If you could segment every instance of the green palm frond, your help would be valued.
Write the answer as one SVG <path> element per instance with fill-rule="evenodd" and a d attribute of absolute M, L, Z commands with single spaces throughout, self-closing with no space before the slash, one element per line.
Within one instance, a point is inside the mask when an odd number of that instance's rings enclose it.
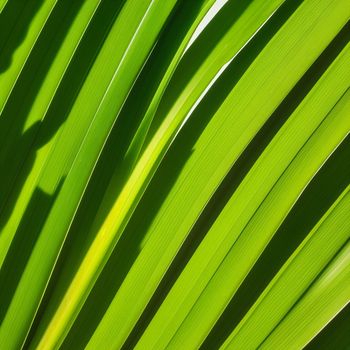
<path fill-rule="evenodd" d="M 346 0 L 195 0 L 0 0 L 0 349 L 156 349 L 347 349 L 350 345 L 349 311 L 350 291 L 350 42 L 350 3 Z"/>

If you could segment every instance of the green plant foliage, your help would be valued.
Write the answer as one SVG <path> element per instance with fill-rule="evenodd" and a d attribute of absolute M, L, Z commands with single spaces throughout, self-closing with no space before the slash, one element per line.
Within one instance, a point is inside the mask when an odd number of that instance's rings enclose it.
<path fill-rule="evenodd" d="M 350 2 L 346 0 L 35 0 L 0 0 L 0 349 L 89 349 L 93 350 L 232 349 L 348 349 L 350 345 L 350 135 Z"/>

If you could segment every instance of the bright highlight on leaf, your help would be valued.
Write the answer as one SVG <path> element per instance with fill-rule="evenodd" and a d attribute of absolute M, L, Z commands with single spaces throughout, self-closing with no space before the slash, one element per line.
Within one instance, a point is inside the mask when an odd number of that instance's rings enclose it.
<path fill-rule="evenodd" d="M 194 1 L 172 0 L 0 0 L 0 349 L 156 349 L 347 349 L 350 345 L 349 311 L 350 291 L 350 42 L 350 3 L 346 0 L 198 0 Z"/>

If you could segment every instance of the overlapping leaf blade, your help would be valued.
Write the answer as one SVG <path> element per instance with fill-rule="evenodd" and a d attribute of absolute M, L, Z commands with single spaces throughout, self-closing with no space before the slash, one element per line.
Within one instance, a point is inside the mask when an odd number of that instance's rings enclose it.
<path fill-rule="evenodd" d="M 346 0 L 225 1 L 203 0 L 195 2 L 150 0 L 32 1 L 0 1 L 0 169 L 0 347 L 6 349 L 29 348 L 154 349 L 273 348 L 312 348 L 322 343 L 346 348 L 349 283 L 348 163 L 350 120 L 349 20 L 350 8 Z M 221 8 L 208 25 L 201 21 L 213 4 Z M 281 231 L 297 233 L 282 243 Z M 202 31 L 194 41 L 191 36 L 201 22 Z M 301 217 L 305 225 L 297 224 Z"/>

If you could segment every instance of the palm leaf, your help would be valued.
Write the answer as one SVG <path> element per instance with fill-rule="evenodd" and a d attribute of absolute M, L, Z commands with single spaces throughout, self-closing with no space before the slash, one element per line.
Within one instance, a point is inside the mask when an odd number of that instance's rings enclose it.
<path fill-rule="evenodd" d="M 347 0 L 196 1 L 156 0 L 26 1 L 9 0 L 0 2 L 0 318 L 0 348 L 9 349 L 132 349 L 234 349 L 323 348 L 345 349 L 350 343 L 347 334 L 348 304 L 350 297 L 349 250 L 350 118 L 350 25 L 350 6 Z"/>

